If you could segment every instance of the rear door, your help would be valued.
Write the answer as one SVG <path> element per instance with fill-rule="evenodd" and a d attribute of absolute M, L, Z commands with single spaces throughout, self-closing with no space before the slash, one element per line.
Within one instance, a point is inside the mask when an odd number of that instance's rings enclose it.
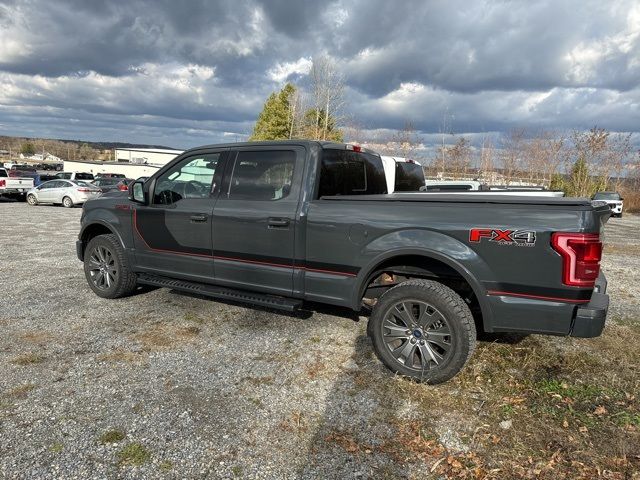
<path fill-rule="evenodd" d="M 216 283 L 281 294 L 291 294 L 293 289 L 294 247 L 296 224 L 306 149 L 301 146 L 280 145 L 271 147 L 253 147 L 241 148 L 231 154 L 225 173 L 222 191 L 214 210 L 214 225 L 213 238 L 216 278 Z"/>
<path fill-rule="evenodd" d="M 143 270 L 163 275 L 207 282 L 213 281 L 212 237 L 212 218 L 213 208 L 218 194 L 222 167 L 226 154 L 226 150 L 213 150 L 192 154 L 178 161 L 153 180 L 150 192 L 150 201 L 148 205 L 135 207 L 133 214 L 136 262 Z"/>

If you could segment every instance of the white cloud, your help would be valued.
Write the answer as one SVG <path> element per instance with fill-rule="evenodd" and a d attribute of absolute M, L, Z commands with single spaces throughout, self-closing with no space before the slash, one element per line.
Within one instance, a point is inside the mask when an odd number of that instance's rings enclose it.
<path fill-rule="evenodd" d="M 307 75 L 311 69 L 312 61 L 310 57 L 302 57 L 297 60 L 292 62 L 278 63 L 267 72 L 267 76 L 272 80 L 280 83 L 286 81 L 290 76 L 295 74 L 300 75 Z"/>

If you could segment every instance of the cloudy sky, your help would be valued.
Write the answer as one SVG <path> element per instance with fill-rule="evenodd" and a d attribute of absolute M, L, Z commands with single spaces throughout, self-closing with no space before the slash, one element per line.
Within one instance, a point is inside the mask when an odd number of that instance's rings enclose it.
<path fill-rule="evenodd" d="M 443 119 L 455 133 L 501 132 L 513 127 L 572 129 L 599 126 L 615 131 L 640 132 L 640 4 L 639 0 L 457 1 L 340 0 L 331 2 L 292 0 L 110 0 L 0 0 L 0 134 L 161 144 L 181 148 L 239 138 L 248 133 L 267 95 L 291 79 L 303 86 L 313 55 L 330 55 L 345 78 L 347 109 L 356 123 L 367 132 L 399 128 L 408 120 L 429 139 L 442 129 Z"/>

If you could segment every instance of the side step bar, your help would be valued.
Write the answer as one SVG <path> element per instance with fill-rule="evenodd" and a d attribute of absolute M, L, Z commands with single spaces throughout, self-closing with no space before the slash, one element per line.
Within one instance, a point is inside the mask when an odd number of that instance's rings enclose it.
<path fill-rule="evenodd" d="M 234 289 L 184 280 L 180 280 L 149 274 L 138 274 L 138 283 L 141 284 L 178 290 L 206 296 L 219 299 L 251 304 L 292 312 L 298 310 L 302 305 L 302 300 L 292 299 L 289 298 Z"/>

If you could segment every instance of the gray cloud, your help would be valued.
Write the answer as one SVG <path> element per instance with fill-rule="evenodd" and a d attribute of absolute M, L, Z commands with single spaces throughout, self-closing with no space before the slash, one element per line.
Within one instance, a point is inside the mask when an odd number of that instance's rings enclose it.
<path fill-rule="evenodd" d="M 190 146 L 248 132 L 267 95 L 278 87 L 288 71 L 305 86 L 303 67 L 312 56 L 324 53 L 334 58 L 346 79 L 349 114 L 367 129 L 395 129 L 409 119 L 426 135 L 441 130 L 444 117 L 457 133 L 501 131 L 517 126 L 537 128 L 588 128 L 596 124 L 616 131 L 638 131 L 640 113 L 640 5 L 634 0 L 604 2 L 592 0 L 451 2 L 408 0 L 400 3 L 383 0 L 336 0 L 328 3 L 286 0 L 209 1 L 131 0 L 123 3 L 93 0 L 0 0 L 0 133 L 150 142 Z"/>

